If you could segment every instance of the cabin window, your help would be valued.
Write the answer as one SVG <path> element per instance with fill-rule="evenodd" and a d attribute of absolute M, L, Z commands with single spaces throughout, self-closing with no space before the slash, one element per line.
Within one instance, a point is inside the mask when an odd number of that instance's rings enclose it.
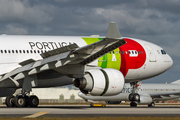
<path fill-rule="evenodd" d="M 27 53 L 29 53 L 29 50 L 27 50 Z"/>
<path fill-rule="evenodd" d="M 25 53 L 25 50 L 23 50 L 23 53 Z"/>
<path fill-rule="evenodd" d="M 127 54 L 127 51 L 124 52 Z"/>
<path fill-rule="evenodd" d="M 22 53 L 21 49 L 20 51 L 19 49 L 19 53 Z"/>
<path fill-rule="evenodd" d="M 12 53 L 14 53 L 14 50 L 12 50 Z"/>
<path fill-rule="evenodd" d="M 165 54 L 167 53 L 163 50 L 161 50 L 162 55 L 163 54 Z"/>
<path fill-rule="evenodd" d="M 114 55 L 114 50 L 113 53 Z"/>
<path fill-rule="evenodd" d="M 18 53 L 18 50 L 16 50 L 16 53 Z"/>
<path fill-rule="evenodd" d="M 142 54 L 143 54 L 142 50 L 141 53 Z"/>
<path fill-rule="evenodd" d="M 130 54 L 131 54 L 130 50 L 129 53 Z"/>
<path fill-rule="evenodd" d="M 6 49 L 5 51 L 4 49 L 4 53 L 7 53 Z"/>
<path fill-rule="evenodd" d="M 8 50 L 9 53 L 12 53 L 10 52 L 12 51 Z"/>
<path fill-rule="evenodd" d="M 37 50 L 38 53 L 41 53 L 39 52 L 41 51 Z"/>
<path fill-rule="evenodd" d="M 118 51 L 116 51 L 116 54 L 118 54 Z"/>
<path fill-rule="evenodd" d="M 32 52 L 34 51 L 30 50 L 31 53 L 34 53 Z"/>
<path fill-rule="evenodd" d="M 119 51 L 119 54 L 121 54 L 121 51 Z"/>
<path fill-rule="evenodd" d="M 124 54 L 124 51 L 122 51 L 122 54 Z"/>
<path fill-rule="evenodd" d="M 36 50 L 34 50 L 34 53 L 36 53 Z"/>
<path fill-rule="evenodd" d="M 140 54 L 139 50 L 138 53 L 139 54 Z"/>
<path fill-rule="evenodd" d="M 134 51 L 132 51 L 132 54 L 134 54 Z"/>
<path fill-rule="evenodd" d="M 136 54 L 137 54 L 136 50 L 135 53 Z"/>
<path fill-rule="evenodd" d="M 3 53 L 3 50 L 1 50 L 1 53 Z"/>

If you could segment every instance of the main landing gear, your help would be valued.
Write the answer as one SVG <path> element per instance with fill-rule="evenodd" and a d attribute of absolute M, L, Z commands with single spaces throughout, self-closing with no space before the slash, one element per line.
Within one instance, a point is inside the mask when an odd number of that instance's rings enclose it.
<path fill-rule="evenodd" d="M 137 107 L 137 103 L 135 103 L 140 101 L 140 95 L 136 93 L 133 94 L 132 92 L 130 95 L 129 93 L 129 100 L 131 101 L 130 106 L 133 107 Z"/>
<path fill-rule="evenodd" d="M 140 96 L 137 92 L 136 94 L 135 91 L 137 88 L 137 83 L 139 82 L 132 82 L 134 83 L 130 83 L 133 88 L 132 92 L 133 93 L 129 94 L 129 101 L 131 101 L 130 106 L 133 107 L 137 107 L 137 102 L 140 102 Z"/>
<path fill-rule="evenodd" d="M 14 96 L 10 96 L 6 97 L 5 103 L 7 107 L 37 107 L 39 103 L 39 100 L 37 96 L 33 95 L 29 96 L 25 95 L 18 95 Z"/>

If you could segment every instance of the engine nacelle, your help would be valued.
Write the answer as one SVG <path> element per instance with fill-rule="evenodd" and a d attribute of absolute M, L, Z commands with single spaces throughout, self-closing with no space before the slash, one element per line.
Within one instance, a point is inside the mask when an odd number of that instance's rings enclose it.
<path fill-rule="evenodd" d="M 125 83 L 123 74 L 119 71 L 114 69 L 107 68 L 105 69 L 99 69 L 91 70 L 87 71 L 82 79 L 75 79 L 74 84 L 76 87 L 80 88 L 81 92 L 85 94 L 90 94 L 96 96 L 107 96 L 116 95 L 120 93 L 123 90 L 124 84 Z"/>
<path fill-rule="evenodd" d="M 140 102 L 139 100 L 138 104 L 151 104 L 153 100 L 152 99 L 151 97 L 147 95 L 148 96 L 144 95 L 141 95 L 140 98 Z"/>

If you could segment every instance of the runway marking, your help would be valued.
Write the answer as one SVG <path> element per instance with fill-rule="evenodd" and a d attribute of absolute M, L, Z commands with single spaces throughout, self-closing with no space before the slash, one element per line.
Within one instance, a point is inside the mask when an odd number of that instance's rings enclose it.
<path fill-rule="evenodd" d="M 25 118 L 35 118 L 46 114 L 50 112 L 46 111 L 43 111 L 45 112 L 39 112 L 28 116 L 22 117 Z"/>

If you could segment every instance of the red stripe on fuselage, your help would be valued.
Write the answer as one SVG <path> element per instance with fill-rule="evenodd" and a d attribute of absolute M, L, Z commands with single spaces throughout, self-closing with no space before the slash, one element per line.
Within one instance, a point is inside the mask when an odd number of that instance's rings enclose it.
<path fill-rule="evenodd" d="M 142 67 L 145 62 L 146 58 L 146 53 L 143 47 L 137 42 L 128 38 L 124 38 L 124 39 L 127 43 L 119 48 L 120 52 L 121 50 L 121 64 L 120 71 L 123 73 L 124 77 L 126 76 L 129 69 L 137 69 L 141 67 Z M 133 57 L 129 55 L 129 50 L 136 50 L 138 53 L 139 51 L 138 56 L 134 57 Z M 122 51 L 124 51 L 124 55 L 122 52 Z M 127 51 L 127 55 L 126 53 Z"/>

